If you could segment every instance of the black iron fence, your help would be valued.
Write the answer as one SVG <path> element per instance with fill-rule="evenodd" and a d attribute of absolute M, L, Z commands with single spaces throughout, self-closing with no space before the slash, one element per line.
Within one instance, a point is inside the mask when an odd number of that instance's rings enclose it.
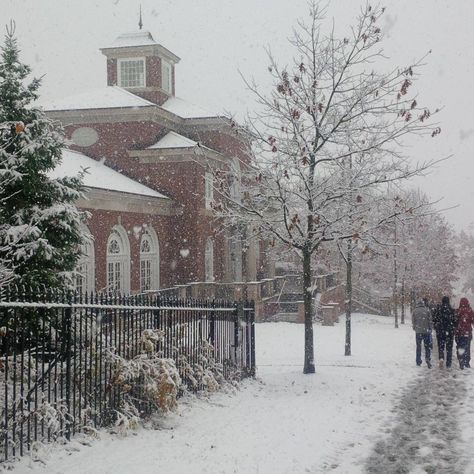
<path fill-rule="evenodd" d="M 68 439 L 75 432 L 111 424 L 116 420 L 126 395 L 128 400 L 136 400 L 136 412 L 145 417 L 153 408 L 141 396 L 147 389 L 144 374 L 133 383 L 128 380 L 123 360 L 138 363 L 152 352 L 164 360 L 172 361 L 180 380 L 178 391 L 205 389 L 210 379 L 237 379 L 255 374 L 255 315 L 253 303 L 168 298 L 158 295 L 142 295 L 128 296 L 97 294 L 84 295 L 67 292 L 9 289 L 0 291 L 0 406 L 1 412 L 0 461 L 23 455 L 37 442 L 44 442 L 61 437 Z M 165 365 L 162 376 L 169 380 Z"/>

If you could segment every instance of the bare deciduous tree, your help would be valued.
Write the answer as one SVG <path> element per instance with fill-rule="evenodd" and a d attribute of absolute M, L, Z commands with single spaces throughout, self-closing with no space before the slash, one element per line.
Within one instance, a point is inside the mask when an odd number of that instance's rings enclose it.
<path fill-rule="evenodd" d="M 244 222 L 249 235 L 259 235 L 297 250 L 302 260 L 305 324 L 304 373 L 315 373 L 312 316 L 313 267 L 312 256 L 324 242 L 348 239 L 368 233 L 373 224 L 361 217 L 372 204 L 364 198 L 363 191 L 394 180 L 406 179 L 425 170 L 429 163 L 414 163 L 399 150 L 400 142 L 409 135 L 439 135 L 440 129 L 429 123 L 431 111 L 419 105 L 411 89 L 423 60 L 403 67 L 392 67 L 386 72 L 376 72 L 374 68 L 383 66 L 384 57 L 380 45 L 382 33 L 378 25 L 384 9 L 365 6 L 347 36 L 339 39 L 332 29 L 327 35 L 324 30 L 324 12 L 316 1 L 310 5 L 309 22 L 299 21 L 290 41 L 294 48 L 293 65 L 283 68 L 269 51 L 269 69 L 273 81 L 272 90 L 262 91 L 254 82 L 246 82 L 258 101 L 258 111 L 250 118 L 247 126 L 253 136 L 253 160 L 241 164 L 241 176 L 237 177 L 231 171 L 218 173 L 220 198 L 215 206 L 216 213 L 231 223 Z M 242 199 L 236 199 L 229 183 L 238 180 L 242 189 Z"/>

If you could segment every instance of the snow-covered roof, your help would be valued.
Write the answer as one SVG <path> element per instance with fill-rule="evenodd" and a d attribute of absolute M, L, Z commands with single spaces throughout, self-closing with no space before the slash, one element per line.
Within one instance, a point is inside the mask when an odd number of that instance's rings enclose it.
<path fill-rule="evenodd" d="M 220 155 L 221 153 L 215 150 L 200 144 L 197 142 L 173 131 L 170 131 L 162 138 L 156 143 L 148 147 L 147 149 L 159 149 L 163 150 L 168 149 L 186 149 L 193 148 L 199 146 L 201 149 L 211 153 Z"/>
<path fill-rule="evenodd" d="M 166 196 L 132 179 L 127 177 L 107 166 L 103 162 L 97 161 L 81 153 L 71 150 L 63 150 L 61 164 L 48 174 L 52 178 L 63 178 L 69 176 L 77 176 L 82 170 L 87 169 L 83 182 L 84 186 L 92 188 L 104 189 L 145 196 L 168 199 Z"/>
<path fill-rule="evenodd" d="M 39 102 L 38 105 L 47 111 L 78 110 L 93 109 L 139 107 L 147 107 L 151 106 L 158 107 L 156 104 L 140 97 L 118 86 L 105 86 L 105 87 L 94 89 L 90 91 L 46 102 Z M 210 112 L 192 103 L 177 97 L 170 97 L 161 107 L 161 108 L 182 118 L 205 118 L 218 117 L 218 114 Z"/>
<path fill-rule="evenodd" d="M 107 86 L 95 90 L 56 100 L 51 101 L 47 103 L 40 103 L 39 105 L 48 111 L 63 110 L 90 109 L 115 108 L 156 106 L 157 105 L 140 97 L 117 86 Z"/>
<path fill-rule="evenodd" d="M 157 149 L 180 148 L 188 148 L 196 146 L 197 142 L 194 141 L 175 132 L 171 131 L 156 143 L 148 147 L 150 149 Z"/>
<path fill-rule="evenodd" d="M 192 103 L 177 97 L 170 97 L 161 107 L 166 110 L 175 114 L 183 118 L 196 118 L 217 117 L 218 114 L 210 112 Z"/>
<path fill-rule="evenodd" d="M 119 35 L 109 47 L 111 48 L 122 47 L 151 45 L 155 45 L 157 44 L 149 31 L 141 31 L 126 33 Z"/>

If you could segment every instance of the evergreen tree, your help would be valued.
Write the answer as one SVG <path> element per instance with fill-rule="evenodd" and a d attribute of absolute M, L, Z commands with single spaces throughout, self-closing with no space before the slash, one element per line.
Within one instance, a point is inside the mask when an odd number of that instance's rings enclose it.
<path fill-rule="evenodd" d="M 80 244 L 84 238 L 80 227 L 85 214 L 78 210 L 74 203 L 81 195 L 82 176 L 60 179 L 50 179 L 47 174 L 60 163 L 63 149 L 66 143 L 62 127 L 45 116 L 44 112 L 32 104 L 38 97 L 40 80 L 34 79 L 28 82 L 30 67 L 20 62 L 17 41 L 14 35 L 14 23 L 7 30 L 0 58 L 0 265 L 12 272 L 14 282 L 21 285 L 45 285 L 49 287 L 61 287 L 68 284 L 80 253 Z"/>

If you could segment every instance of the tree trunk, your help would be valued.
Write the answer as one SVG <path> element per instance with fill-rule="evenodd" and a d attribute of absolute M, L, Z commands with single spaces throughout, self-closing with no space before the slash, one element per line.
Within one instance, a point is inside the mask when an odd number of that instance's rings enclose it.
<path fill-rule="evenodd" d="M 401 292 L 401 324 L 405 324 L 405 281 L 403 277 L 402 281 Z"/>
<path fill-rule="evenodd" d="M 397 288 L 398 282 L 397 265 L 396 252 L 395 250 L 394 269 L 394 278 L 393 299 L 393 307 L 395 324 L 395 328 L 399 328 L 398 319 L 398 299 Z"/>
<path fill-rule="evenodd" d="M 397 252 L 397 227 L 395 221 L 394 232 L 394 273 L 393 300 L 393 304 L 395 324 L 395 328 L 399 328 L 398 319 L 398 294 L 397 289 L 398 283 Z"/>
<path fill-rule="evenodd" d="M 312 290 L 311 292 L 312 282 L 311 255 L 308 249 L 303 249 L 303 283 L 304 305 L 304 316 L 305 336 L 304 359 L 304 368 L 303 373 L 308 374 L 315 373 L 314 355 L 313 326 L 312 317 L 313 311 Z"/>
<path fill-rule="evenodd" d="M 345 304 L 346 308 L 346 321 L 345 344 L 345 356 L 351 356 L 351 323 L 352 301 L 352 244 L 351 240 L 348 240 L 346 268 L 346 300 Z"/>

